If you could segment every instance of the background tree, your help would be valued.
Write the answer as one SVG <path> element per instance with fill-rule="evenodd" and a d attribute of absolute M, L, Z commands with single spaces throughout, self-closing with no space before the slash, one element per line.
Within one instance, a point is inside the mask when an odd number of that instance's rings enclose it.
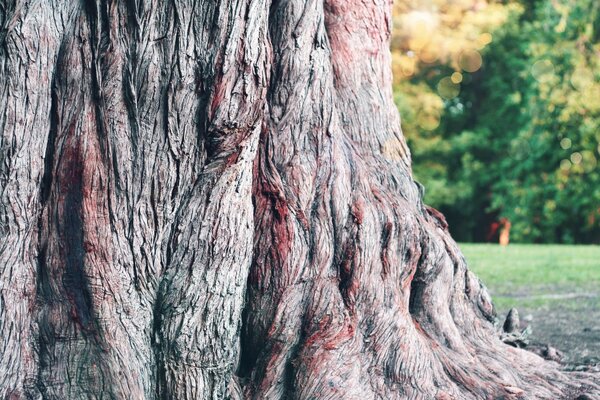
<path fill-rule="evenodd" d="M 600 86 L 598 58 L 599 12 L 596 2 L 584 0 L 575 2 L 556 1 L 493 3 L 479 9 L 480 21 L 485 21 L 484 15 L 495 14 L 496 25 L 487 24 L 488 31 L 477 36 L 478 24 L 471 23 L 472 34 L 462 34 L 466 29 L 455 28 L 454 35 L 463 35 L 467 43 L 458 48 L 464 53 L 481 44 L 481 36 L 489 44 L 480 48 L 483 68 L 470 72 L 451 58 L 426 65 L 408 81 L 404 80 L 397 84 L 397 101 L 404 116 L 405 132 L 414 151 L 415 175 L 429 188 L 425 199 L 446 213 L 452 231 L 459 240 L 483 240 L 491 222 L 505 216 L 513 222 L 511 236 L 521 242 L 599 243 L 600 239 L 600 192 L 596 189 L 600 175 L 597 165 L 599 155 L 598 96 Z M 445 38 L 452 41 L 452 34 L 444 26 L 434 29 Z M 427 102 L 419 101 L 424 92 L 433 99 Z M 413 8 L 422 8 L 423 4 L 411 4 Z M 422 116 L 428 116 L 424 124 L 419 121 Z M 454 2 L 441 2 L 450 8 Z"/>
<path fill-rule="evenodd" d="M 535 242 L 600 243 L 600 191 L 596 189 L 600 181 L 597 159 L 600 155 L 600 65 L 598 61 L 600 25 L 600 8 L 597 2 L 580 1 L 575 3 L 559 2 L 538 4 L 531 12 L 534 19 L 527 22 L 527 12 L 521 18 L 522 28 L 518 37 L 511 38 L 509 34 L 500 35 L 506 49 L 508 42 L 519 42 L 526 36 L 529 40 L 519 64 L 519 53 L 507 52 L 504 60 L 509 60 L 510 66 L 500 62 L 491 64 L 491 75 L 499 76 L 502 69 L 507 81 L 512 82 L 513 90 L 508 96 L 516 105 L 512 112 L 515 117 L 509 145 L 510 157 L 503 157 L 497 164 L 504 173 L 492 186 L 492 207 L 514 221 L 516 240 Z M 506 67 L 521 78 L 507 77 Z M 484 91 L 491 93 L 489 85 Z M 516 115 L 517 108 L 521 116 Z"/>
<path fill-rule="evenodd" d="M 600 391 L 585 374 L 566 375 L 534 354 L 502 344 L 492 324 L 494 312 L 486 289 L 469 270 L 440 213 L 422 204 L 422 189 L 412 180 L 409 155 L 392 98 L 389 44 L 391 19 L 388 1 L 243 1 L 3 2 L 0 11 L 0 96 L 5 107 L 0 114 L 0 269 L 0 398 L 66 399 L 381 398 L 443 399 L 522 398 L 553 399 Z"/>

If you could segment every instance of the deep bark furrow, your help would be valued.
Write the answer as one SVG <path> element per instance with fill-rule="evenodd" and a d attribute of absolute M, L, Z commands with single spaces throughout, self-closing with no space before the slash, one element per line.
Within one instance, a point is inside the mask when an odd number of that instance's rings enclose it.
<path fill-rule="evenodd" d="M 409 154 L 392 99 L 389 45 L 390 19 L 389 0 L 234 0 L 147 0 L 66 2 L 54 1 L 4 1 L 0 6 L 0 155 L 0 398 L 85 399 L 396 399 L 568 398 L 576 393 L 599 393 L 587 375 L 568 376 L 536 356 L 500 343 L 492 325 L 494 310 L 485 287 L 469 270 L 440 213 L 422 204 L 423 188 L 412 179 Z"/>
<path fill-rule="evenodd" d="M 44 157 L 50 125 L 51 92 L 52 74 L 56 60 L 56 52 L 62 27 L 55 24 L 55 20 L 46 17 L 52 14 L 50 5 L 45 3 L 32 5 L 24 1 L 5 2 L 2 8 L 2 24 L 0 31 L 0 103 L 3 107 L 0 113 L 0 291 L 0 336 L 3 340 L 0 355 L 0 398 L 18 398 L 28 389 L 35 390 L 37 383 L 38 359 L 38 325 L 35 317 L 36 303 L 36 275 L 38 268 L 38 222 L 42 207 L 38 200 L 44 171 Z M 38 40 L 41 35 L 45 40 Z"/>

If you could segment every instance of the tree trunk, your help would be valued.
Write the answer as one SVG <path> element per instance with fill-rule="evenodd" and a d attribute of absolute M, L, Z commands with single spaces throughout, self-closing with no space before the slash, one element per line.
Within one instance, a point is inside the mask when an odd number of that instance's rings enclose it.
<path fill-rule="evenodd" d="M 388 0 L 228 0 L 179 0 L 67 1 L 0 0 L 0 310 L 0 399 L 553 399 L 600 393 L 589 377 L 562 374 L 556 365 L 500 342 L 491 322 L 495 313 L 486 289 L 470 271 L 449 233 L 442 214 L 422 204 L 422 188 L 411 178 L 410 159 L 392 99 L 389 50 L 390 18 Z"/>

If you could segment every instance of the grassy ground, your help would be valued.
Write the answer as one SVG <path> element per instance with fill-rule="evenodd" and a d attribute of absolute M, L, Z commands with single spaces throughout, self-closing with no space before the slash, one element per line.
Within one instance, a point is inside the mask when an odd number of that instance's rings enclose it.
<path fill-rule="evenodd" d="M 461 248 L 467 259 L 469 266 L 482 280 L 492 294 L 498 313 L 502 316 L 512 307 L 516 307 L 524 319 L 530 322 L 534 332 L 533 339 L 552 344 L 567 353 L 569 361 L 582 361 L 586 359 L 600 357 L 600 246 L 530 245 L 522 245 L 512 244 L 505 248 L 489 244 L 461 244 Z"/>

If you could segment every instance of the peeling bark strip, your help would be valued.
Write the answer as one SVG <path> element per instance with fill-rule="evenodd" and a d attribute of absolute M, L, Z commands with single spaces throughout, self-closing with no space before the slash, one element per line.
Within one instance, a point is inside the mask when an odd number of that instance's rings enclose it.
<path fill-rule="evenodd" d="M 566 375 L 533 354 L 506 346 L 498 339 L 491 323 L 494 313 L 487 290 L 469 270 L 440 213 L 422 204 L 422 189 L 411 178 L 410 158 L 391 97 L 389 1 L 385 0 L 65 1 L 3 0 L 0 4 L 0 325 L 0 399 L 555 399 L 600 394 L 600 388 L 584 375 Z"/>

